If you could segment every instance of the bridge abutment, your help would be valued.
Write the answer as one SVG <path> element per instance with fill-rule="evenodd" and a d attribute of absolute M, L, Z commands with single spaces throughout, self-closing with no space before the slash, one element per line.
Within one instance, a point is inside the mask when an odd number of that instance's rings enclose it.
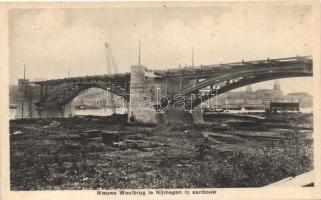
<path fill-rule="evenodd" d="M 201 106 L 202 105 L 199 105 L 195 107 L 192 112 L 192 119 L 194 124 L 202 124 L 204 123 L 203 112 Z"/>
<path fill-rule="evenodd" d="M 69 117 L 74 115 L 74 110 L 67 105 L 67 106 L 62 107 L 56 104 L 45 104 L 41 106 L 37 106 L 35 105 L 36 101 L 25 101 L 20 103 L 19 102 L 16 113 L 16 117 L 17 119 L 26 118 L 58 118 Z"/>
<path fill-rule="evenodd" d="M 38 106 L 36 105 L 39 100 L 40 95 L 41 91 L 39 86 L 32 86 L 27 84 L 25 85 L 19 85 L 20 94 L 19 101 L 17 107 L 16 114 L 15 118 L 19 119 L 26 118 L 55 118 L 66 117 L 70 116 L 74 114 L 74 109 L 71 108 L 70 104 L 69 104 L 65 106 L 60 106 L 55 103 L 49 103 Z"/>
<path fill-rule="evenodd" d="M 183 86 L 186 87 L 192 85 L 197 81 L 193 79 L 187 80 L 170 78 L 168 79 L 164 78 L 160 78 L 152 74 L 149 74 L 146 70 L 144 66 L 132 66 L 131 71 L 131 81 L 130 90 L 131 92 L 130 97 L 128 121 L 131 122 L 154 123 L 203 123 L 203 114 L 201 111 L 201 106 L 194 108 L 192 112 L 177 109 L 170 103 L 166 108 L 162 107 L 161 103 L 165 98 L 169 98 L 168 99 L 178 92 Z"/>
<path fill-rule="evenodd" d="M 154 82 L 152 77 L 146 76 L 145 71 L 145 66 L 131 66 L 130 93 L 129 108 L 128 117 L 128 121 L 131 122 L 154 123 L 159 123 L 156 112 L 153 107 L 154 103 L 153 102 Z"/>
<path fill-rule="evenodd" d="M 176 124 L 181 124 L 190 123 L 193 121 L 192 116 L 193 115 L 189 112 L 184 110 L 177 110 L 172 107 L 172 105 L 168 107 L 169 108 L 165 110 L 163 116 L 163 120 L 165 123 Z"/>
<path fill-rule="evenodd" d="M 165 110 L 163 116 L 163 122 L 173 124 L 200 124 L 204 123 L 203 113 L 200 106 L 195 107 L 192 111 L 180 110 L 175 109 L 173 106 L 169 106 L 168 109 Z"/>

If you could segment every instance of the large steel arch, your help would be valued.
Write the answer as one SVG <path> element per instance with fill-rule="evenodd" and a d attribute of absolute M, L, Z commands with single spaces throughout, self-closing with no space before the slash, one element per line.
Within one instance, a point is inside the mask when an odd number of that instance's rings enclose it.
<path fill-rule="evenodd" d="M 200 82 L 190 87 L 184 89 L 180 91 L 171 98 L 174 103 L 178 96 L 188 98 L 192 95 L 196 95 L 195 99 L 190 102 L 192 102 L 190 106 L 196 106 L 212 97 L 213 97 L 213 88 L 208 95 L 200 95 L 200 90 L 205 88 L 209 86 L 218 85 L 222 85 L 215 93 L 219 94 L 248 85 L 260 82 L 277 79 L 294 77 L 311 76 L 313 75 L 312 68 L 312 63 L 311 65 L 289 66 L 278 68 L 277 66 L 273 67 L 257 69 L 247 70 L 238 70 L 232 71 L 222 75 L 218 75 L 208 79 Z"/>
<path fill-rule="evenodd" d="M 232 90 L 245 86 L 257 83 L 271 80 L 287 78 L 296 77 L 302 77 L 311 76 L 311 74 L 307 73 L 298 73 L 280 72 L 282 73 L 272 75 L 272 76 L 268 74 L 262 74 L 258 76 L 242 78 L 240 81 L 229 84 L 224 86 L 220 88 L 215 91 L 214 89 L 209 92 L 208 94 L 204 95 L 202 95 L 194 101 L 193 100 L 192 106 L 194 107 L 208 100 L 213 97 L 215 97 L 216 94 L 219 95 Z"/>
<path fill-rule="evenodd" d="M 126 100 L 129 101 L 129 96 L 128 92 L 124 89 L 113 84 L 106 82 L 108 83 L 101 81 L 91 81 L 87 82 L 78 82 L 61 84 L 49 91 L 47 95 L 43 96 L 37 104 L 41 105 L 47 102 L 51 102 L 51 101 L 55 100 L 56 103 L 62 106 L 67 104 L 73 99 L 84 91 L 91 88 L 99 88 L 105 90 L 109 90 L 109 92 L 122 97 Z M 59 102 L 56 98 L 60 98 Z"/>
<path fill-rule="evenodd" d="M 313 75 L 312 70 L 312 65 L 303 65 L 299 66 L 288 66 L 280 68 L 277 66 L 265 68 L 255 69 L 240 70 L 236 69 L 234 70 L 228 71 L 224 74 L 217 75 L 205 80 L 198 83 L 190 87 L 188 87 L 180 91 L 176 94 L 173 96 L 184 96 L 198 93 L 197 91 L 206 87 L 212 85 L 224 82 L 229 82 L 233 80 L 236 80 L 248 77 L 253 77 L 262 75 L 269 76 L 273 77 L 280 73 L 288 73 L 289 78 L 290 77 L 297 76 L 295 75 L 301 76 L 302 73 L 307 74 L 307 76 L 311 76 Z M 293 74 L 293 76 L 290 75 Z"/>
<path fill-rule="evenodd" d="M 101 85 L 95 84 L 91 84 L 89 85 L 84 85 L 77 89 L 75 92 L 71 93 L 67 96 L 58 104 L 63 105 L 64 105 L 68 104 L 71 100 L 78 96 L 84 91 L 91 88 L 97 88 L 102 89 L 107 91 L 107 90 L 111 93 L 116 95 L 119 96 L 123 97 L 125 101 L 129 101 L 129 94 L 128 94 L 125 92 L 121 93 L 115 90 L 110 90 L 106 89 L 109 87 L 104 87 Z"/>

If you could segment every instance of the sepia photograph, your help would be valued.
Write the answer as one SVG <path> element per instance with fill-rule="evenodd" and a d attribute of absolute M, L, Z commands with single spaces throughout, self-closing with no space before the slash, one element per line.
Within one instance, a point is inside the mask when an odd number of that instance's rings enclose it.
<path fill-rule="evenodd" d="M 315 39 L 316 33 L 315 4 L 320 7 L 317 1 L 292 1 L 214 2 L 107 2 L 99 4 L 20 4 L 7 8 L 8 66 L 6 78 L 8 89 L 6 108 L 8 119 L 3 121 L 8 127 L 8 133 L 2 130 L 4 140 L 8 139 L 8 146 L 2 146 L 1 151 L 7 152 L 9 159 L 1 163 L 8 168 L 8 192 L 47 191 L 92 191 L 93 196 L 125 196 L 138 197 L 152 195 L 162 197 L 182 197 L 192 195 L 215 195 L 220 188 L 253 188 L 257 189 L 290 188 L 315 189 L 317 184 L 316 162 L 320 161 L 315 151 L 320 139 L 316 139 L 317 121 L 319 98 L 320 62 L 319 39 Z M 201 198 L 204 196 L 190 196 L 190 198 Z"/>

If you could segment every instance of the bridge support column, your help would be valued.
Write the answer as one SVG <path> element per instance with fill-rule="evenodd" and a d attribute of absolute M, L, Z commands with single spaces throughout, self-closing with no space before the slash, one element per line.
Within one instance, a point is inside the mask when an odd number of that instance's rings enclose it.
<path fill-rule="evenodd" d="M 204 122 L 203 114 L 202 110 L 201 105 L 196 106 L 193 110 L 192 113 L 192 115 L 193 123 L 196 124 L 203 124 Z"/>
<path fill-rule="evenodd" d="M 57 105 L 58 104 L 46 104 L 42 106 L 36 106 L 34 101 L 29 102 L 27 101 L 22 102 L 18 105 L 16 114 L 16 118 L 58 118 L 69 117 L 74 115 L 74 109 L 73 109 L 69 106 L 62 107 Z"/>
<path fill-rule="evenodd" d="M 35 102 L 36 102 L 38 98 L 37 93 L 37 89 L 38 91 L 39 87 L 29 85 L 28 81 L 24 80 L 24 83 L 19 83 L 19 97 L 17 109 L 15 118 L 30 118 L 37 114 L 36 113 L 36 109 Z"/>
<path fill-rule="evenodd" d="M 165 108 L 160 108 L 161 106 L 162 98 L 169 97 L 173 96 L 176 92 L 180 90 L 177 78 L 163 79 L 154 75 L 149 75 L 149 72 L 145 70 L 145 66 L 132 66 L 131 70 L 130 95 L 130 103 L 128 115 L 128 121 L 131 122 L 156 123 L 160 123 L 164 122 L 171 123 L 197 123 L 195 124 L 203 123 L 203 114 L 200 106 L 194 108 L 193 112 L 175 109 L 172 103 Z M 197 80 L 192 79 L 185 79 L 184 82 L 185 87 L 193 85 Z M 156 109 L 163 110 L 162 112 L 157 112 Z"/>
<path fill-rule="evenodd" d="M 178 124 L 200 124 L 204 123 L 203 113 L 200 106 L 195 107 L 192 112 L 187 111 L 183 110 L 176 110 L 171 106 L 169 106 L 168 109 L 165 110 L 163 116 L 163 120 L 165 123 Z"/>
<path fill-rule="evenodd" d="M 32 117 L 37 116 L 37 108 L 34 103 L 35 103 L 35 100 L 32 98 L 22 98 L 24 99 L 20 99 L 20 100 L 17 107 L 16 114 L 15 118 L 19 119 L 28 118 L 34 118 Z"/>
<path fill-rule="evenodd" d="M 16 112 L 16 114 L 15 118 L 19 119 L 26 118 L 55 118 L 66 117 L 70 116 L 74 114 L 74 109 L 71 108 L 71 103 L 63 107 L 59 106 L 55 103 L 42 105 L 43 106 L 36 106 L 36 104 L 39 100 L 40 88 L 41 87 L 33 86 L 24 86 L 20 88 L 21 94 Z"/>
<path fill-rule="evenodd" d="M 163 116 L 163 120 L 165 123 L 176 124 L 185 124 L 190 123 L 194 120 L 192 120 L 192 115 L 190 112 L 183 110 L 178 110 L 174 109 L 172 105 L 170 105 L 164 112 Z"/>
<path fill-rule="evenodd" d="M 151 91 L 154 86 L 153 83 L 152 78 L 145 76 L 145 66 L 132 66 L 131 69 L 130 95 L 128 118 L 129 123 L 130 122 L 155 123 L 158 123 L 159 121 L 157 117 L 157 113 L 153 107 L 154 103 L 152 101 L 153 95 Z"/>

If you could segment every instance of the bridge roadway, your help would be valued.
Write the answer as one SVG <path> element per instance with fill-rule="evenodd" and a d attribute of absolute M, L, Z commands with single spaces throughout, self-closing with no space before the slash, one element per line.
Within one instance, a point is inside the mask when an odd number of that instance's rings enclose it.
<path fill-rule="evenodd" d="M 272 59 L 249 61 L 245 61 L 239 62 L 209 65 L 191 66 L 187 67 L 175 68 L 163 70 L 154 70 L 146 68 L 146 72 L 153 73 L 157 77 L 167 78 L 170 77 L 199 78 L 207 78 L 211 77 L 216 74 L 220 74 L 225 73 L 228 71 L 236 69 L 236 68 L 245 70 L 249 69 L 262 68 L 273 66 L 279 66 L 279 67 L 292 65 L 293 66 L 299 66 L 303 64 L 312 65 L 312 60 L 311 56 L 300 56 L 294 57 L 276 59 Z M 85 76 L 77 77 L 73 77 L 58 79 L 53 79 L 41 81 L 34 81 L 30 83 L 41 85 L 56 85 L 62 82 L 90 81 L 93 80 L 108 80 L 116 82 L 120 80 L 125 84 L 130 82 L 130 78 L 131 72 L 121 73 L 109 75 L 110 74 L 101 75 Z"/>
<path fill-rule="evenodd" d="M 47 104 L 63 107 L 68 104 L 71 100 L 85 90 L 94 87 L 105 89 L 122 97 L 129 102 L 129 112 L 136 121 L 153 122 L 159 121 L 159 116 L 161 112 L 168 120 L 174 120 L 177 118 L 187 119 L 185 115 L 191 110 L 196 113 L 193 109 L 206 100 L 214 96 L 236 88 L 255 83 L 274 79 L 305 76 L 312 76 L 312 58 L 309 56 L 260 60 L 252 61 L 245 61 L 233 63 L 187 67 L 164 70 L 154 70 L 148 69 L 144 66 L 132 66 L 130 73 L 125 73 L 110 75 L 103 75 L 76 77 L 29 82 L 36 88 L 34 92 L 26 92 L 34 94 L 25 96 L 33 96 L 32 103 L 44 110 Z M 130 94 L 148 96 L 151 102 L 149 110 L 141 109 L 141 99 L 134 98 Z M 178 114 L 176 109 L 166 109 L 178 102 L 184 105 L 183 114 Z M 159 96 L 166 96 L 165 101 L 163 97 L 160 101 Z M 30 99 L 25 98 L 26 101 L 30 101 Z M 31 117 L 30 113 L 26 112 Z"/>

